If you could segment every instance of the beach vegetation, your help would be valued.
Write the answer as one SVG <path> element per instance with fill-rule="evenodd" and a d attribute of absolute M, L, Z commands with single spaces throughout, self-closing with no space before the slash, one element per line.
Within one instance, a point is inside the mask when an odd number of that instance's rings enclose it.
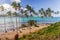
<path fill-rule="evenodd" d="M 57 40 L 60 36 L 60 24 L 59 26 L 60 22 L 58 22 L 53 24 L 52 24 L 46 28 L 44 28 L 40 30 L 37 32 L 32 33 L 29 35 L 27 35 L 21 38 L 18 39 L 21 40 Z"/>

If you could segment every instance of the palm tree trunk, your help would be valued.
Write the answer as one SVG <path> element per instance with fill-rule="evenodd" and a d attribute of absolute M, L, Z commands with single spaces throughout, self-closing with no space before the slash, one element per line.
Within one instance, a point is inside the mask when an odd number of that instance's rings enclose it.
<path fill-rule="evenodd" d="M 18 32 L 18 28 L 17 25 L 18 27 L 17 22 L 17 15 L 16 17 L 16 29 Z"/>
<path fill-rule="evenodd" d="M 20 26 L 20 14 L 19 16 L 19 28 Z"/>
<path fill-rule="evenodd" d="M 7 32 L 6 28 L 5 17 L 4 15 L 4 21 L 5 33 Z"/>
<path fill-rule="evenodd" d="M 14 24 L 13 20 L 11 15 L 10 17 L 11 21 L 13 25 L 12 24 L 13 28 L 13 32 L 15 30 L 14 27 L 15 29 Z"/>

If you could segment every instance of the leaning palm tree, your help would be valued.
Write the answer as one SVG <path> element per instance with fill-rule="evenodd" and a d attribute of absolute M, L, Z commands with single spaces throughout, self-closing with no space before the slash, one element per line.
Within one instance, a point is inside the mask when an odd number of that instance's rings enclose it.
<path fill-rule="evenodd" d="M 10 18 L 13 25 L 12 15 L 11 11 L 8 11 L 7 14 Z M 13 32 L 14 30 L 14 24 L 13 26 Z"/>
<path fill-rule="evenodd" d="M 27 10 L 29 11 L 32 17 L 33 15 L 31 13 L 35 14 L 36 15 L 37 15 L 35 11 L 31 6 L 27 5 L 26 6 Z"/>
<path fill-rule="evenodd" d="M 5 33 L 7 32 L 5 22 L 5 16 L 3 12 L 4 20 L 4 21 Z M 0 6 L 1 11 L 4 11 L 4 7 L 2 6 Z"/>
<path fill-rule="evenodd" d="M 29 17 L 27 11 L 29 11 L 31 15 L 29 16 L 33 17 L 33 15 L 31 13 L 35 14 L 35 12 L 33 8 L 31 6 L 27 5 L 26 8 L 27 10 L 25 12 L 25 17 L 29 18 L 27 17 Z M 30 30 L 30 34 L 31 32 L 31 26 L 29 28 Z"/>

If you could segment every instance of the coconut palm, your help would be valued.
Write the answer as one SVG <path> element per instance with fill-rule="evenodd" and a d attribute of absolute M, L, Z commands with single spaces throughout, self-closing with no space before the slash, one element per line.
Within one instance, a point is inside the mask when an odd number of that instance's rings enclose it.
<path fill-rule="evenodd" d="M 39 11 L 40 14 L 44 16 L 40 16 L 43 18 L 44 17 L 52 17 L 50 18 L 54 17 L 50 14 L 54 13 L 57 14 L 55 13 L 59 13 L 60 12 L 55 12 L 49 8 L 46 10 L 45 11 L 42 7 Z"/>
<path fill-rule="evenodd" d="M 17 10 L 17 6 L 16 2 L 14 2 L 10 5 L 14 6 L 12 7 L 16 9 L 14 10 Z"/>
<path fill-rule="evenodd" d="M 54 11 L 49 8 L 46 10 L 46 13 L 47 17 L 51 17 L 51 14 L 56 12 L 54 12 Z"/>
<path fill-rule="evenodd" d="M 15 11 L 13 14 L 16 18 L 16 30 L 18 25 L 17 22 L 17 17 L 18 15 Z"/>
<path fill-rule="evenodd" d="M 54 11 L 49 8 L 46 10 L 45 11 L 42 7 L 39 11 L 40 14 L 44 16 L 42 17 L 51 17 L 51 13 L 54 13 Z"/>
<path fill-rule="evenodd" d="M 20 3 L 17 3 L 17 8 L 19 12 L 21 10 L 21 6 Z M 20 24 L 20 14 L 19 16 L 19 26 Z"/>
<path fill-rule="evenodd" d="M 27 5 L 26 8 L 28 9 L 26 10 L 30 12 L 31 16 L 33 16 L 31 13 L 32 13 L 36 15 L 37 15 L 33 8 L 31 6 Z"/>
<path fill-rule="evenodd" d="M 4 21 L 5 33 L 7 32 L 5 22 L 5 16 L 3 12 L 4 17 Z M 4 11 L 4 7 L 2 6 L 0 6 L 1 11 Z"/>
<path fill-rule="evenodd" d="M 15 8 L 16 11 L 18 9 L 19 11 L 21 7 L 20 3 L 13 2 L 11 5 L 14 7 L 12 8 Z"/>
<path fill-rule="evenodd" d="M 13 2 L 12 4 L 13 8 L 15 8 L 16 11 L 20 10 L 21 6 L 20 7 L 20 3 Z M 17 13 L 15 11 L 14 14 L 16 17 L 16 28 L 17 26 Z"/>
<path fill-rule="evenodd" d="M 59 11 L 58 11 L 56 12 L 55 13 L 55 14 L 59 14 Z"/>
<path fill-rule="evenodd" d="M 23 14 L 24 12 L 22 8 L 20 12 Z"/>
<path fill-rule="evenodd" d="M 16 2 L 14 2 L 12 3 L 13 8 L 15 8 L 16 11 L 20 10 L 20 8 L 21 6 L 20 6 L 20 3 L 16 3 Z M 17 28 L 17 17 L 18 16 L 17 13 L 15 12 L 12 14 L 15 15 L 16 18 L 16 29 L 17 29 L 17 34 L 16 35 L 18 35 L 18 28 Z M 19 18 L 19 21 L 20 21 L 20 18 Z M 19 16 L 19 17 L 21 17 Z M 17 37 L 18 38 L 18 36 Z"/>
<path fill-rule="evenodd" d="M 28 10 L 25 10 L 24 14 L 25 12 L 25 17 L 27 17 L 28 19 L 29 15 L 28 17 L 28 12 L 27 11 L 31 12 L 30 13 L 31 15 L 29 16 L 33 17 L 33 15 L 31 13 L 36 14 L 34 10 L 31 6 L 27 5 L 26 8 Z M 28 22 L 29 26 L 30 26 L 29 28 L 30 30 L 30 34 L 31 32 L 31 26 L 33 25 L 29 25 L 33 23 L 32 22 Z"/>
<path fill-rule="evenodd" d="M 46 17 L 45 11 L 42 7 L 39 11 L 39 13 L 41 17 L 42 18 Z M 44 21 L 45 20 L 42 20 L 42 24 Z"/>
<path fill-rule="evenodd" d="M 7 14 L 10 18 L 13 25 L 12 15 L 11 11 L 8 11 Z M 13 31 L 14 29 L 14 24 L 13 26 Z"/>
<path fill-rule="evenodd" d="M 24 12 L 24 17 L 28 18 L 29 17 L 26 9 Z"/>
<path fill-rule="evenodd" d="M 41 9 L 39 10 L 39 14 L 42 14 L 40 15 L 43 18 L 43 10 L 42 10 Z M 42 16 L 41 15 L 42 15 Z"/>

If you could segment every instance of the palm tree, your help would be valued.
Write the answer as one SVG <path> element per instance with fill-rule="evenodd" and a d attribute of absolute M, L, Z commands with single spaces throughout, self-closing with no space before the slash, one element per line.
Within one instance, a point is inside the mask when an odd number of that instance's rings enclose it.
<path fill-rule="evenodd" d="M 16 9 L 14 10 L 17 10 L 17 6 L 16 2 L 14 2 L 10 5 L 14 6 L 12 7 Z"/>
<path fill-rule="evenodd" d="M 14 2 L 12 3 L 13 8 L 15 8 L 16 11 L 20 10 L 21 6 L 20 3 L 16 3 L 16 2 Z M 16 21 L 17 21 L 17 17 L 16 17 Z M 20 18 L 19 18 L 19 21 L 20 21 Z M 21 16 L 19 15 L 19 17 Z M 16 14 L 16 12 L 15 13 Z M 15 15 L 16 16 L 16 15 Z M 20 23 L 19 24 L 20 24 Z"/>
<path fill-rule="evenodd" d="M 56 12 L 55 13 L 55 14 L 59 14 L 59 11 L 58 11 Z"/>
<path fill-rule="evenodd" d="M 42 8 L 39 11 L 40 14 L 42 14 L 40 15 L 42 18 L 47 15 L 45 13 L 44 9 Z M 42 16 L 41 15 L 42 15 Z"/>
<path fill-rule="evenodd" d="M 36 15 L 37 15 L 33 8 L 31 6 L 27 5 L 26 7 L 28 12 L 29 10 L 32 17 L 33 15 L 31 13 L 35 14 Z"/>
<path fill-rule="evenodd" d="M 20 3 L 16 3 L 16 2 L 14 2 L 12 3 L 13 8 L 15 8 L 16 11 L 20 10 L 20 7 L 22 7 L 20 6 Z M 18 16 L 17 13 L 15 12 L 12 14 L 16 16 L 16 29 L 17 29 L 17 34 L 16 35 L 18 35 L 18 28 L 17 28 L 17 16 Z M 20 18 L 19 18 L 19 21 L 20 21 Z M 19 16 L 19 17 L 21 17 Z M 18 38 L 18 37 L 17 38 Z"/>
<path fill-rule="evenodd" d="M 13 25 L 12 15 L 11 11 L 8 11 L 7 13 L 11 20 L 11 21 Z M 14 30 L 14 24 L 13 26 L 13 32 Z"/>
<path fill-rule="evenodd" d="M 42 18 L 46 17 L 45 10 L 42 8 L 38 11 L 41 17 Z M 44 22 L 43 18 L 42 20 L 42 24 Z"/>
<path fill-rule="evenodd" d="M 56 13 L 54 11 L 49 8 L 46 10 L 46 15 L 49 17 L 51 17 L 51 13 Z"/>
<path fill-rule="evenodd" d="M 4 17 L 4 21 L 5 33 L 7 32 L 5 22 L 5 16 L 3 12 Z M 0 6 L 1 11 L 4 11 L 4 7 L 2 6 Z"/>
<path fill-rule="evenodd" d="M 55 12 L 49 8 L 46 10 L 45 11 L 42 7 L 39 11 L 40 14 L 44 16 L 40 16 L 43 18 L 44 17 L 49 17 L 53 18 L 52 14 L 51 16 L 52 13 L 57 14 L 59 14 L 59 11 Z"/>
<path fill-rule="evenodd" d="M 51 17 L 51 13 L 54 13 L 54 11 L 49 8 L 46 10 L 45 11 L 42 7 L 39 11 L 40 14 L 44 16 L 42 17 Z"/>
<path fill-rule="evenodd" d="M 18 26 L 17 21 L 17 17 L 18 15 L 15 11 L 13 14 L 16 18 L 16 28 L 18 31 L 17 26 Z"/>
<path fill-rule="evenodd" d="M 33 15 L 31 13 L 36 14 L 34 10 L 31 6 L 27 5 L 26 8 L 28 10 L 25 10 L 24 14 L 25 12 L 25 17 L 29 18 L 27 17 L 29 17 L 27 11 L 31 12 L 30 13 L 31 15 L 29 16 L 33 17 Z M 29 28 L 30 30 L 30 34 L 31 32 L 31 24 Z M 29 23 L 29 22 L 28 21 L 28 23 Z"/>
<path fill-rule="evenodd" d="M 24 12 L 24 15 L 27 19 L 29 17 L 26 9 Z"/>

